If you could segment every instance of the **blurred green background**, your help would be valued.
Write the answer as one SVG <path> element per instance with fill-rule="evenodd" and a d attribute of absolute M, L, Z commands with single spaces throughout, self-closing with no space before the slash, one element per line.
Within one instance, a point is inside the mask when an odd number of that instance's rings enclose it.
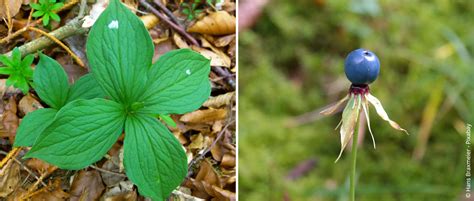
<path fill-rule="evenodd" d="M 334 130 L 341 117 L 341 113 L 296 126 L 287 124 L 294 117 L 323 107 L 340 99 L 346 94 L 350 84 L 345 77 L 343 67 L 344 58 L 352 50 L 361 47 L 371 50 L 377 54 L 381 62 L 381 74 L 371 86 L 371 93 L 380 99 L 390 117 L 410 132 L 410 136 L 395 130 L 375 114 L 374 108 L 370 109 L 371 122 L 378 148 L 374 151 L 368 132 L 359 148 L 357 166 L 358 180 L 356 192 L 357 200 L 391 201 L 400 200 L 428 200 L 433 201 L 470 200 L 465 197 L 466 145 L 466 126 L 474 123 L 474 1 L 446 0 L 421 1 L 405 0 L 270 0 L 254 26 L 239 33 L 239 199 L 247 201 L 262 200 L 347 200 L 350 163 L 350 150 L 346 150 L 340 161 L 334 164 L 340 149 L 339 131 Z M 246 15 L 246 10 L 240 9 L 239 16 Z M 292 171 L 302 173 L 292 176 L 288 176 Z"/>

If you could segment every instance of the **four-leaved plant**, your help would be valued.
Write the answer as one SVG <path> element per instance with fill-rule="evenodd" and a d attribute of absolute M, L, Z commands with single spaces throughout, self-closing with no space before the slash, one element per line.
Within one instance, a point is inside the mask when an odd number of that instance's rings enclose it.
<path fill-rule="evenodd" d="M 152 60 L 154 47 L 150 36 L 140 19 L 117 0 L 112 0 L 107 8 L 96 21 L 89 34 L 86 47 L 92 75 L 109 99 L 98 98 L 87 100 L 81 99 L 70 102 L 60 109 L 49 126 L 46 127 L 38 137 L 30 151 L 24 156 L 28 158 L 38 158 L 64 169 L 81 169 L 101 159 L 123 132 L 125 133 L 123 161 L 128 178 L 137 185 L 140 193 L 156 200 L 164 200 L 185 178 L 187 171 L 187 159 L 182 146 L 174 136 L 156 117 L 157 115 L 182 114 L 198 109 L 209 96 L 211 89 L 209 79 L 210 61 L 199 54 L 188 49 L 182 49 L 168 52 L 152 65 Z"/>
<path fill-rule="evenodd" d="M 4 55 L 0 55 L 0 62 L 7 66 L 0 67 L 0 74 L 9 75 L 9 77 L 6 82 L 6 86 L 13 86 L 20 89 L 24 94 L 28 93 L 31 83 L 31 79 L 33 75 L 33 71 L 30 65 L 33 63 L 34 57 L 33 55 L 26 55 L 23 60 L 21 57 L 21 53 L 18 48 L 14 48 L 10 58 Z"/>
<path fill-rule="evenodd" d="M 49 25 L 50 19 L 54 20 L 58 22 L 60 21 L 60 16 L 57 14 L 55 12 L 65 5 L 62 3 L 56 3 L 56 0 L 39 0 L 39 3 L 31 3 L 30 5 L 33 9 L 37 10 L 31 15 L 34 17 L 42 17 L 43 26 L 45 26 Z"/>
<path fill-rule="evenodd" d="M 58 111 L 66 104 L 75 100 L 82 99 L 88 99 L 104 97 L 102 90 L 97 83 L 91 74 L 83 76 L 70 86 L 68 82 L 67 74 L 58 62 L 51 58 L 45 55 L 40 53 L 40 59 L 38 64 L 35 69 L 33 77 L 33 87 L 38 95 L 50 108 L 42 108 L 29 113 L 24 117 L 17 131 L 15 139 L 14 146 L 32 146 L 38 137 L 43 131 L 47 127 L 52 123 Z"/>

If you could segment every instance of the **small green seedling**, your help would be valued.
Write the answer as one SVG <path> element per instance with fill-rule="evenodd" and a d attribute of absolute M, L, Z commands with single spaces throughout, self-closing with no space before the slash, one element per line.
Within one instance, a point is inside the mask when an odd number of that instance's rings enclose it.
<path fill-rule="evenodd" d="M 58 111 L 66 104 L 75 100 L 82 99 L 89 99 L 101 97 L 104 97 L 104 94 L 91 74 L 83 76 L 70 86 L 68 80 L 66 73 L 59 63 L 58 63 L 53 59 L 40 53 L 40 60 L 34 71 L 33 82 L 34 83 L 33 87 L 38 95 L 50 108 L 42 108 L 29 113 L 24 117 L 17 131 L 14 146 L 32 146 L 38 137 L 43 131 L 47 127 L 52 123 Z"/>
<path fill-rule="evenodd" d="M 157 115 L 182 114 L 198 109 L 209 96 L 211 90 L 209 78 L 210 61 L 194 51 L 187 49 L 174 50 L 163 55 L 152 65 L 152 60 L 154 47 L 150 36 L 140 19 L 117 0 L 111 0 L 109 5 L 97 20 L 90 31 L 86 45 L 87 55 L 93 76 L 108 98 L 80 99 L 68 103 L 58 111 L 53 120 L 39 135 L 30 151 L 24 156 L 28 158 L 38 158 L 64 169 L 78 170 L 100 160 L 115 143 L 121 134 L 125 132 L 123 162 L 127 176 L 137 186 L 140 193 L 155 200 L 165 200 L 177 186 L 181 184 L 187 173 L 187 159 L 183 147 L 170 131 L 156 117 Z"/>
<path fill-rule="evenodd" d="M 182 13 L 186 15 L 188 20 L 190 20 L 190 21 L 196 18 L 199 14 L 203 12 L 203 9 L 197 9 L 197 8 L 199 5 L 200 4 L 199 1 L 193 1 L 193 3 L 187 3 L 185 2 L 180 5 L 184 8 L 182 8 Z"/>
<path fill-rule="evenodd" d="M 59 2 L 60 3 L 56 3 L 56 0 L 39 0 L 39 3 L 31 3 L 30 6 L 35 10 L 37 10 L 31 15 L 34 17 L 42 17 L 43 26 L 48 26 L 51 18 L 53 20 L 59 22 L 61 17 L 54 12 L 60 9 L 60 8 L 64 6 L 64 4 Z"/>
<path fill-rule="evenodd" d="M 33 71 L 30 65 L 33 63 L 34 57 L 33 55 L 28 55 L 21 59 L 21 54 L 19 48 L 14 48 L 10 58 L 4 55 L 0 55 L 0 60 L 5 66 L 0 68 L 0 74 L 9 75 L 9 76 L 6 82 L 6 86 L 13 86 L 21 90 L 24 94 L 28 93 L 31 82 L 33 75 Z"/>

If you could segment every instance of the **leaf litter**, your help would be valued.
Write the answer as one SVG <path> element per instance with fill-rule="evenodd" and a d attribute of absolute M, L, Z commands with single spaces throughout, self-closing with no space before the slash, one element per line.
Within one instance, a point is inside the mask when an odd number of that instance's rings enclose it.
<path fill-rule="evenodd" d="M 188 177 L 173 193 L 170 200 L 235 200 L 236 184 L 235 89 L 236 56 L 235 13 L 235 2 L 227 0 L 218 5 L 211 5 L 204 3 L 199 5 L 204 11 L 199 17 L 190 21 L 183 17 L 180 7 L 180 1 L 162 1 L 163 5 L 177 22 L 173 22 L 198 42 L 199 46 L 192 43 L 182 34 L 151 13 L 146 15 L 142 13 L 149 11 L 138 1 L 125 1 L 129 8 L 140 16 L 153 39 L 155 46 L 154 61 L 164 53 L 174 49 L 185 48 L 192 48 L 211 60 L 212 71 L 210 77 L 212 89 L 211 96 L 199 110 L 184 115 L 170 115 L 177 124 L 176 128 L 169 128 L 185 148 L 188 158 Z M 69 171 L 60 169 L 37 159 L 22 159 L 28 148 L 16 150 L 12 147 L 18 126 L 24 116 L 28 113 L 47 106 L 36 94 L 32 88 L 26 96 L 20 90 L 4 85 L 8 76 L 0 76 L 0 108 L 2 124 L 0 126 L 0 159 L 5 162 L 0 169 L 0 197 L 9 200 L 25 199 L 30 200 L 132 200 L 143 199 L 125 174 L 123 166 L 123 135 L 103 159 L 93 165 L 78 171 Z M 82 5 L 80 0 L 65 1 L 70 6 L 59 11 L 61 22 L 52 22 L 50 27 L 43 27 L 33 19 L 28 19 L 31 9 L 28 3 L 37 1 L 5 1 L 9 3 L 10 18 L 16 20 L 12 27 L 7 21 L 0 23 L 0 34 L 1 44 L 0 53 L 4 54 L 27 43 L 37 40 L 41 35 L 31 31 L 20 31 L 23 27 L 34 26 L 48 32 L 59 29 L 78 16 L 78 11 L 82 6 L 93 11 L 86 13 L 86 22 L 81 26 L 90 27 L 108 4 L 108 0 L 100 0 L 93 4 Z M 71 55 L 59 46 L 54 44 L 35 50 L 54 58 L 65 68 L 71 83 L 89 71 L 75 63 Z M 87 64 L 84 45 L 87 39 L 77 32 L 65 40 L 65 44 Z M 0 15 L 8 17 L 2 0 Z M 33 67 L 38 62 L 36 57 Z"/>

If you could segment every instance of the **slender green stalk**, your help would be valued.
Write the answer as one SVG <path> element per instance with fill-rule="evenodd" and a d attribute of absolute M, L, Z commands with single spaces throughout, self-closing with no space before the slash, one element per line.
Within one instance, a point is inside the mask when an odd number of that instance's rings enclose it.
<path fill-rule="evenodd" d="M 357 123 L 357 128 L 354 132 L 354 134 L 352 140 L 352 161 L 350 179 L 350 193 L 351 201 L 355 201 L 355 189 L 356 171 L 357 152 L 357 146 L 359 130 L 360 125 L 359 124 L 360 119 Z"/>

